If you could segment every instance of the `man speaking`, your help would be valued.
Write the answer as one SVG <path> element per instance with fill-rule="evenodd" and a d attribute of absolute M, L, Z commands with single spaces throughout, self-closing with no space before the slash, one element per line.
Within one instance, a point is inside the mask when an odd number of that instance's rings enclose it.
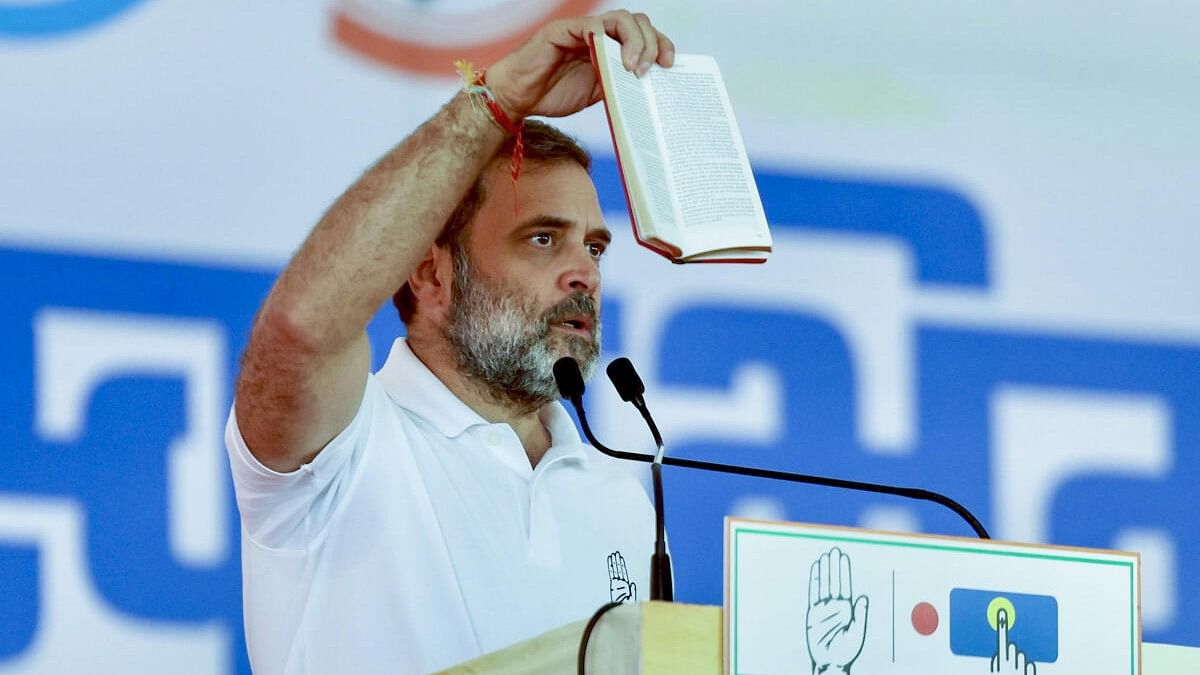
<path fill-rule="evenodd" d="M 559 132 L 525 117 L 570 115 L 600 100 L 600 89 L 589 60 L 587 37 L 592 31 L 620 40 L 625 67 L 641 74 L 654 63 L 670 67 L 675 48 L 644 16 L 616 10 L 605 15 L 552 22 L 468 85 L 435 115 L 384 157 L 336 201 L 282 273 L 258 313 L 244 358 L 226 436 L 243 527 L 244 601 L 248 649 L 255 673 L 389 673 L 434 671 L 587 616 L 605 601 L 646 599 L 653 514 L 642 487 L 581 441 L 557 397 L 551 364 L 562 355 L 574 356 L 590 373 L 599 357 L 599 262 L 609 241 L 583 149 Z M 382 370 L 372 375 L 365 327 L 382 303 L 394 295 L 408 338 L 396 340 Z"/>

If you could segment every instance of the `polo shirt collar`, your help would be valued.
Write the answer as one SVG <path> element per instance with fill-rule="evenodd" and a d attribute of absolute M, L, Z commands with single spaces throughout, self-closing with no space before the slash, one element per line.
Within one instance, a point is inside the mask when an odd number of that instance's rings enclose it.
<path fill-rule="evenodd" d="M 471 426 L 488 423 L 480 415 L 464 403 L 414 354 L 404 338 L 397 338 L 394 342 L 384 365 L 376 374 L 376 378 L 383 386 L 389 397 L 399 406 L 428 422 L 447 438 L 454 438 Z"/>
<path fill-rule="evenodd" d="M 470 427 L 490 424 L 461 400 L 414 354 L 404 338 L 396 338 L 385 363 L 375 376 L 395 404 L 429 423 L 447 438 L 457 437 Z M 551 448 L 546 457 L 587 459 L 587 448 L 581 441 L 573 421 L 560 402 L 554 401 L 543 407 L 538 416 L 551 435 Z"/>
<path fill-rule="evenodd" d="M 551 436 L 551 447 L 539 464 L 540 466 L 550 460 L 573 458 L 583 461 L 587 461 L 589 447 L 582 442 L 574 422 L 560 401 L 554 401 L 542 408 L 539 417 Z"/>

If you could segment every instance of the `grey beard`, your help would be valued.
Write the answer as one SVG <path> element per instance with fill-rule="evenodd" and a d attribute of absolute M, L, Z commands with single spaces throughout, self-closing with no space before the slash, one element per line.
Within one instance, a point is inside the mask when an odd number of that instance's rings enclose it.
<path fill-rule="evenodd" d="M 520 301 L 515 293 L 489 285 L 474 272 L 466 252 L 454 255 L 453 301 L 445 332 L 446 338 L 455 349 L 459 368 L 467 377 L 482 385 L 495 400 L 533 409 L 560 398 L 553 372 L 554 362 L 564 356 L 572 356 L 578 361 L 585 379 L 590 378 L 598 364 L 600 332 L 595 299 L 581 293 L 572 296 L 542 312 Z M 569 316 L 581 313 L 593 315 L 593 339 L 589 341 L 578 336 L 552 334 L 550 326 Z"/>

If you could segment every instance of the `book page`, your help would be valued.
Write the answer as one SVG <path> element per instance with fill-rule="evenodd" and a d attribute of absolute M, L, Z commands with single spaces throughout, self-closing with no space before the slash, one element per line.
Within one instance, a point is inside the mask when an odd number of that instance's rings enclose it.
<path fill-rule="evenodd" d="M 742 142 L 714 62 L 709 57 L 687 56 L 679 59 L 672 69 L 654 68 L 648 75 L 665 141 L 667 161 L 684 229 L 719 226 L 756 226 L 755 220 L 761 219 L 761 206 Z"/>
<path fill-rule="evenodd" d="M 643 81 L 625 69 L 621 61 L 619 44 L 606 37 L 605 42 L 611 42 L 602 57 L 607 61 L 607 69 L 612 83 L 611 98 L 617 111 L 622 134 L 628 137 L 631 146 L 629 150 L 633 161 L 637 185 L 629 188 L 644 190 L 645 200 L 650 210 L 649 222 L 639 224 L 651 232 L 675 231 L 676 221 L 667 176 L 660 153 L 651 106 Z"/>

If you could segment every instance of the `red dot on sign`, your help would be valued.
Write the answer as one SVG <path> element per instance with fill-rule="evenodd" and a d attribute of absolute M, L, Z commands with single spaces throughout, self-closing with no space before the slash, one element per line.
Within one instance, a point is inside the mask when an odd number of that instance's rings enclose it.
<path fill-rule="evenodd" d="M 939 621 L 938 612 L 929 602 L 920 602 L 914 606 L 911 615 L 911 619 L 913 627 L 919 634 L 927 636 L 936 631 Z"/>

